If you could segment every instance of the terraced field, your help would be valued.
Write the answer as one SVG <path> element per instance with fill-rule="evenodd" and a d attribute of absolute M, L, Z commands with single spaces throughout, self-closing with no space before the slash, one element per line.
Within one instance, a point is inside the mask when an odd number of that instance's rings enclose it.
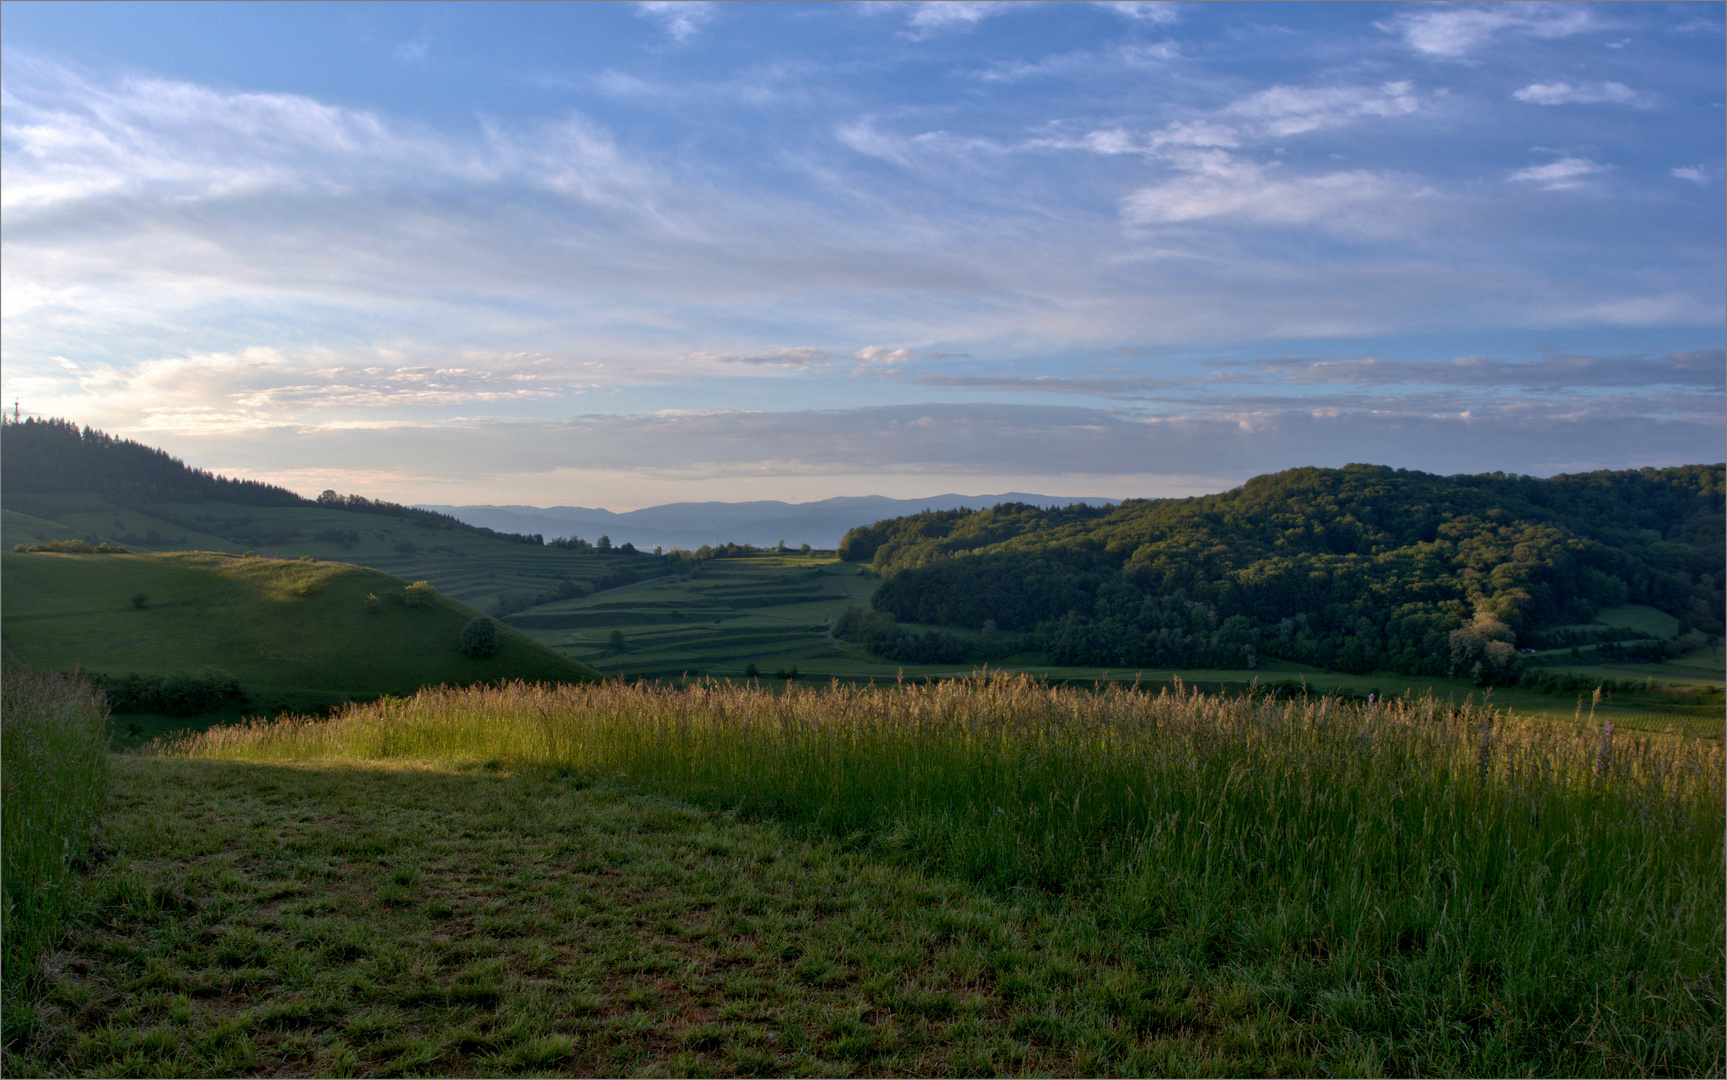
<path fill-rule="evenodd" d="M 699 673 L 738 676 L 752 663 L 764 674 L 796 666 L 801 674 L 876 674 L 892 671 L 861 650 L 833 642 L 826 634 L 830 621 L 849 605 L 866 605 L 878 579 L 859 575 L 856 565 L 841 563 L 830 551 L 806 555 L 769 553 L 709 560 L 692 576 L 641 584 L 542 606 L 509 618 L 511 624 L 566 655 L 594 665 L 607 674 L 671 677 Z M 623 633 L 623 648 L 612 646 L 613 632 Z"/>

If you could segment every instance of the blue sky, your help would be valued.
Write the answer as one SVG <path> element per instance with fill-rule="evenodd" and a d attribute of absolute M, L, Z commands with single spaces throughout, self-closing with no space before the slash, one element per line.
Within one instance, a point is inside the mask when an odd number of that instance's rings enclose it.
<path fill-rule="evenodd" d="M 227 473 L 411 501 L 639 506 L 670 501 L 1025 490 L 1074 495 L 1149 496 L 1216 491 L 1280 467 L 1365 461 L 1443 472 L 1554 472 L 1721 460 L 1725 437 L 1723 4 L 1667 4 L 77 4 L 6 3 L 4 18 L 0 342 L 5 400 L 137 438 Z"/>

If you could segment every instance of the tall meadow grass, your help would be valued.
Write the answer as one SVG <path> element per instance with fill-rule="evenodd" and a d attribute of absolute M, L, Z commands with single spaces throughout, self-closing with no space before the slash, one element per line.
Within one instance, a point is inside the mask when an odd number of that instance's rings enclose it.
<path fill-rule="evenodd" d="M 107 782 L 107 705 L 101 693 L 76 677 L 17 665 L 0 672 L 0 888 L 3 898 L 4 981 L 8 998 L 30 981 L 36 957 L 51 944 L 67 908 L 67 894 L 77 862 L 85 852 L 103 805 Z"/>
<path fill-rule="evenodd" d="M 1216 997 L 1234 988 L 1324 1043 L 1366 1045 L 1388 1073 L 1603 1074 L 1720 1073 L 1723 1060 L 1725 762 L 1719 741 L 1634 738 L 1570 725 L 1524 722 L 1484 707 L 1429 700 L 1364 704 L 1162 692 L 1056 690 L 1019 676 L 903 687 L 788 688 L 780 693 L 707 682 L 671 690 L 619 684 L 443 689 L 351 708 L 327 720 L 295 719 L 218 729 L 160 748 L 170 754 L 234 759 L 397 758 L 492 761 L 611 777 L 930 864 L 1029 901 L 1082 911 L 1147 976 Z"/>

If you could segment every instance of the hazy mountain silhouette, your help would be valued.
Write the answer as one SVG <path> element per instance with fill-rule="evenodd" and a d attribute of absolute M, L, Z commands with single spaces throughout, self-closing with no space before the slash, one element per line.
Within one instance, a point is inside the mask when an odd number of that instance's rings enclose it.
<path fill-rule="evenodd" d="M 592 541 L 605 534 L 616 544 L 629 542 L 642 549 L 657 546 L 693 549 L 701 545 L 731 542 L 770 546 L 782 540 L 794 547 L 807 543 L 818 548 L 835 548 L 847 529 L 928 509 L 985 508 L 1003 503 L 1021 502 L 1043 507 L 1075 504 L 1108 505 L 1121 500 L 1098 497 L 1065 497 L 1016 492 L 971 496 L 947 494 L 915 499 L 895 499 L 882 496 L 837 497 L 815 502 L 791 503 L 775 500 L 743 502 L 680 502 L 619 513 L 603 509 L 570 506 L 538 507 L 518 505 L 454 505 L 415 504 L 421 508 L 446 513 L 468 523 L 505 532 L 542 534 L 546 539 L 574 535 Z"/>

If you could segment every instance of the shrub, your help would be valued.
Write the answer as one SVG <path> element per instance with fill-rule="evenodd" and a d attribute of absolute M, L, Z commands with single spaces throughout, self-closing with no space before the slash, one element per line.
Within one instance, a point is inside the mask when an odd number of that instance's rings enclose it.
<path fill-rule="evenodd" d="M 148 598 L 146 593 L 142 592 L 134 593 L 130 599 L 132 604 L 135 608 L 142 609 L 146 607 L 148 603 Z"/>
<path fill-rule="evenodd" d="M 434 606 L 438 595 L 435 589 L 426 581 L 422 580 L 411 584 L 404 588 L 403 602 L 410 607 L 422 608 Z"/>
<path fill-rule="evenodd" d="M 95 680 L 106 696 L 109 707 L 116 712 L 151 712 L 174 716 L 192 716 L 244 701 L 244 692 L 234 677 L 224 672 L 206 669 L 196 674 L 143 675 L 132 673 L 119 678 L 99 676 Z"/>
<path fill-rule="evenodd" d="M 368 592 L 364 600 L 364 609 L 367 614 L 372 615 L 379 614 L 383 609 L 383 601 L 374 593 Z"/>
<path fill-rule="evenodd" d="M 469 621 L 464 627 L 460 636 L 460 650 L 464 656 L 474 659 L 483 659 L 495 655 L 499 649 L 497 633 L 497 623 L 489 617 L 481 616 Z"/>
<path fill-rule="evenodd" d="M 39 552 L 85 554 L 130 554 L 127 548 L 106 542 L 93 546 L 84 540 L 71 539 L 69 540 L 50 540 L 31 545 L 15 544 L 13 551 L 19 553 L 34 553 Z"/>

